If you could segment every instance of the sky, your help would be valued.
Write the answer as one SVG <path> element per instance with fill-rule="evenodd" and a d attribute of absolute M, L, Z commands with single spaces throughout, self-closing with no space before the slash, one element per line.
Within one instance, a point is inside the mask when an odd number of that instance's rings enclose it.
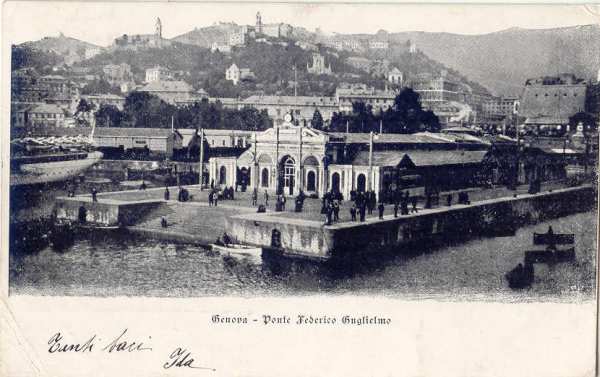
<path fill-rule="evenodd" d="M 249 3 L 131 2 L 67 2 L 9 1 L 3 4 L 3 35 L 11 44 L 40 39 L 45 36 L 58 36 L 61 32 L 65 35 L 103 46 L 109 45 L 115 37 L 124 34 L 144 34 L 153 32 L 156 17 L 160 17 L 163 25 L 163 37 L 171 38 L 199 27 L 208 26 L 220 21 L 232 21 L 239 24 L 254 24 L 256 12 L 261 11 L 263 23 L 282 22 L 304 27 L 312 31 L 319 27 L 326 32 L 351 33 L 374 33 L 381 29 L 391 32 L 412 31 L 446 32 L 464 34 L 484 34 L 513 27 L 530 28 L 547 28 L 600 23 L 600 9 L 597 5 L 595 15 L 581 5 L 498 5 L 412 4 L 258 3 Z"/>

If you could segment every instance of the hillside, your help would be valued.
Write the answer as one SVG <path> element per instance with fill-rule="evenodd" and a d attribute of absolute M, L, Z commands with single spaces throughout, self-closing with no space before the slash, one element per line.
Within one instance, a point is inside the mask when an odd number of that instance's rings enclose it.
<path fill-rule="evenodd" d="M 103 65 L 126 63 L 130 65 L 137 82 L 143 82 L 145 69 L 158 65 L 166 67 L 173 71 L 190 72 L 181 78 L 197 88 L 203 88 L 212 96 L 232 97 L 245 96 L 256 93 L 273 94 L 292 94 L 294 77 L 293 68 L 295 64 L 298 70 L 298 95 L 332 95 L 340 81 L 361 81 L 382 87 L 384 82 L 371 79 L 369 75 L 350 66 L 330 51 L 323 50 L 327 62 L 338 75 L 309 75 L 305 66 L 312 58 L 312 52 L 306 51 L 296 46 L 291 42 L 274 41 L 269 43 L 250 42 L 245 48 L 234 48 L 231 54 L 213 53 L 209 49 L 193 45 L 177 43 L 163 49 L 151 49 L 129 50 L 116 49 L 108 50 L 88 60 L 80 62 L 75 65 L 91 68 L 93 72 L 101 73 Z M 225 70 L 233 63 L 242 68 L 250 68 L 257 78 L 236 86 L 225 80 Z M 357 75 L 354 79 L 348 79 L 345 74 Z"/>
<path fill-rule="evenodd" d="M 569 72 L 586 79 L 595 78 L 600 65 L 600 28 L 597 24 L 572 27 L 536 30 L 516 28 L 488 34 L 471 36 L 446 33 L 407 32 L 389 34 L 390 39 L 398 43 L 410 40 L 416 42 L 417 48 L 433 59 L 460 72 L 472 80 L 480 83 L 499 95 L 519 95 L 527 78 L 555 74 L 559 72 Z"/>
<path fill-rule="evenodd" d="M 295 45 L 293 40 L 271 39 L 266 43 L 250 41 L 244 48 L 234 48 L 230 54 L 213 53 L 207 48 L 191 44 L 175 43 L 171 46 L 160 49 L 151 49 L 129 50 L 115 49 L 107 50 L 91 59 L 79 62 L 75 66 L 85 66 L 100 74 L 104 65 L 126 63 L 130 65 L 137 82 L 143 82 L 145 69 L 159 65 L 174 71 L 190 72 L 180 78 L 198 89 L 203 87 L 211 96 L 228 97 L 244 97 L 254 94 L 271 94 L 292 95 L 294 91 L 294 75 L 293 66 L 297 67 L 298 95 L 320 95 L 333 96 L 337 86 L 342 82 L 360 82 L 383 89 L 385 82 L 385 76 L 374 76 L 366 71 L 348 64 L 347 60 L 351 53 L 321 47 L 320 52 L 325 56 L 326 64 L 330 64 L 334 74 L 316 76 L 307 72 L 307 63 L 312 64 L 312 51 L 307 51 Z M 431 59 L 422 53 L 410 54 L 404 49 L 392 49 L 384 53 L 372 54 L 371 59 L 389 59 L 391 64 L 410 74 L 415 73 L 448 71 L 450 76 L 477 89 L 486 91 L 476 83 L 471 83 L 458 73 Z M 239 68 L 248 68 L 255 74 L 255 79 L 243 82 L 236 86 L 225 80 L 225 71 L 234 62 Z M 198 43 L 204 39 L 195 39 Z"/>
<path fill-rule="evenodd" d="M 84 59 L 86 49 L 95 48 L 100 48 L 99 46 L 73 38 L 65 36 L 61 33 L 58 37 L 45 37 L 37 41 L 32 41 L 23 43 L 19 46 L 46 52 L 50 52 L 63 57 L 65 63 L 69 65 Z"/>
<path fill-rule="evenodd" d="M 170 39 L 173 41 L 207 48 L 209 48 L 213 42 L 225 43 L 229 40 L 229 35 L 237 30 L 239 26 L 233 23 L 221 23 L 206 27 L 196 28 L 191 31 Z"/>

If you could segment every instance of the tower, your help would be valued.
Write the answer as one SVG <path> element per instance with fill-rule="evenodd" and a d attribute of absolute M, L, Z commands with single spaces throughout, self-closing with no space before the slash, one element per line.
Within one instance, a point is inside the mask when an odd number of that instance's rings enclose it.
<path fill-rule="evenodd" d="M 158 38 L 162 38 L 162 24 L 160 18 L 157 17 L 155 27 L 155 34 Z"/>
<path fill-rule="evenodd" d="M 262 33 L 262 20 L 260 12 L 257 12 L 256 17 L 256 26 L 255 28 L 257 33 Z"/>

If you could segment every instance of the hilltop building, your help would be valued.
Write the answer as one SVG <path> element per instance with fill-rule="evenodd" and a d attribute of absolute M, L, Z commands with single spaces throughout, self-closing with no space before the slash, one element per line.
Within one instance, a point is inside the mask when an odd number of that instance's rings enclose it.
<path fill-rule="evenodd" d="M 245 33 L 243 29 L 241 29 L 232 33 L 229 37 L 229 46 L 233 47 L 237 46 L 241 46 L 245 45 L 246 41 L 246 31 Z"/>
<path fill-rule="evenodd" d="M 417 52 L 417 46 L 415 42 L 411 41 L 409 41 L 409 53 L 414 54 Z"/>
<path fill-rule="evenodd" d="M 171 45 L 171 41 L 162 37 L 162 23 L 159 17 L 157 18 L 155 24 L 155 29 L 153 34 L 141 34 L 129 35 L 125 34 L 115 39 L 113 44 L 113 48 L 133 49 L 146 48 L 163 48 Z"/>
<path fill-rule="evenodd" d="M 311 68 L 307 62 L 307 71 L 312 74 L 319 75 L 325 74 L 330 76 L 332 73 L 331 65 L 325 65 L 325 57 L 317 52 L 312 55 L 312 66 Z"/>
<path fill-rule="evenodd" d="M 288 38 L 292 35 L 293 31 L 293 27 L 291 25 L 283 23 L 278 23 L 266 24 L 262 22 L 262 17 L 259 11 L 256 15 L 255 33 L 264 35 L 276 38 Z"/>
<path fill-rule="evenodd" d="M 217 51 L 222 53 L 227 54 L 231 53 L 232 48 L 231 47 L 229 44 L 221 43 L 219 43 L 215 41 L 211 45 L 211 52 L 217 52 Z"/>
<path fill-rule="evenodd" d="M 389 49 L 389 43 L 388 41 L 380 40 L 370 40 L 368 43 L 369 50 L 370 49 Z"/>
<path fill-rule="evenodd" d="M 98 47 L 89 47 L 85 49 L 85 51 L 84 56 L 86 60 L 89 59 L 90 59 L 99 54 L 102 52 L 102 48 Z"/>
<path fill-rule="evenodd" d="M 587 85 L 583 80 L 577 78 L 572 74 L 562 74 L 557 76 L 546 76 L 527 80 L 523 91 L 519 115 L 526 117 L 525 125 L 539 129 L 563 127 L 567 125 L 570 117 L 577 113 L 585 110 Z"/>

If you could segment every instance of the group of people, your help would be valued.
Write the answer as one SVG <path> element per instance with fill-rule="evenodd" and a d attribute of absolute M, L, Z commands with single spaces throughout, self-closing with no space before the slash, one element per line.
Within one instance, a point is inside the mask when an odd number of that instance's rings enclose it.
<path fill-rule="evenodd" d="M 325 195 L 323 199 L 323 205 L 321 211 L 321 213 L 325 214 L 326 218 L 326 225 L 331 225 L 332 221 L 337 222 L 339 221 L 340 201 L 339 199 L 334 199 L 333 196 L 329 196 Z"/>
<path fill-rule="evenodd" d="M 258 189 L 256 188 L 254 188 L 251 196 L 252 204 L 252 206 L 256 206 L 258 202 Z M 269 195 L 266 189 L 264 192 L 264 205 L 267 206 L 268 206 L 269 200 Z"/>
<path fill-rule="evenodd" d="M 214 189 L 209 190 L 208 199 L 209 206 L 218 206 L 219 197 L 218 193 L 219 192 Z"/>

